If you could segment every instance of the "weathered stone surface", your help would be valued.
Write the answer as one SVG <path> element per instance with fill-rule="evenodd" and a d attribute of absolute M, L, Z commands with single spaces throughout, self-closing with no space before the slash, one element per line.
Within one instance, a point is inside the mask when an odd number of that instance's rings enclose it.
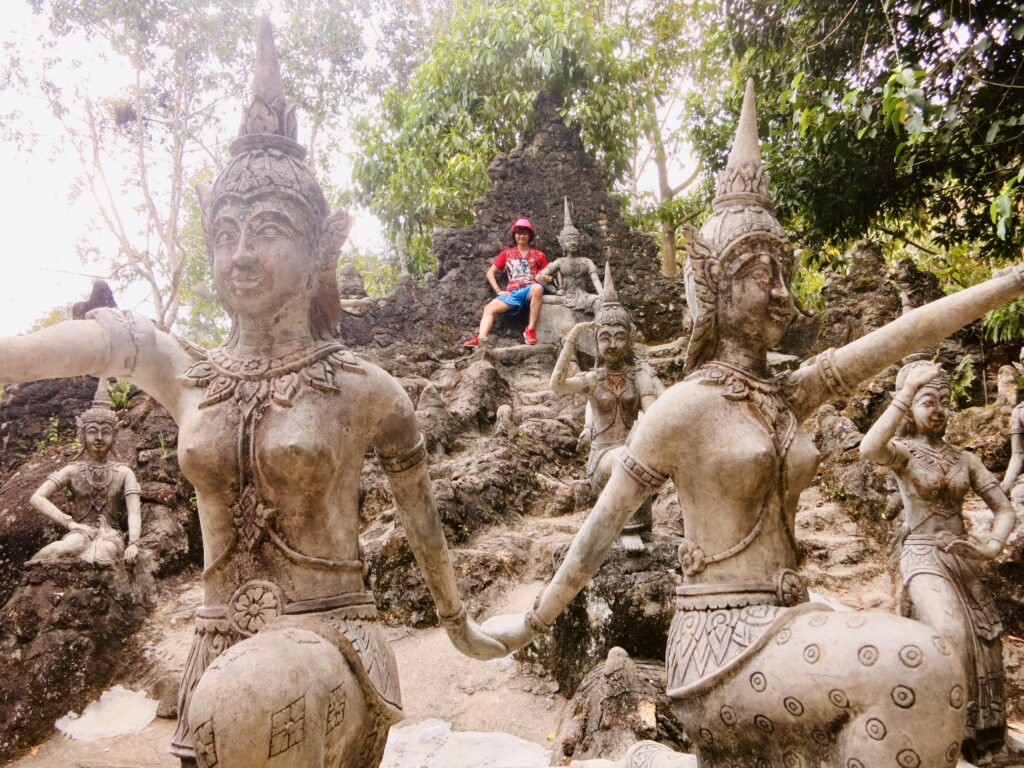
<path fill-rule="evenodd" d="M 974 453 L 990 471 L 1001 474 L 1006 468 L 1010 458 L 1009 417 L 1009 409 L 996 405 L 972 407 L 950 413 L 947 428 L 947 438 L 950 442 Z"/>
<path fill-rule="evenodd" d="M 691 743 L 672 711 L 671 701 L 665 694 L 666 680 L 664 662 L 633 659 L 620 647 L 612 647 L 605 660 L 587 673 L 562 716 L 557 735 L 552 745 L 552 765 L 564 765 L 568 759 L 577 760 L 594 758 L 619 759 L 637 741 L 652 740 L 685 752 Z"/>
<path fill-rule="evenodd" d="M 39 564 L 26 569 L 21 583 L 0 611 L 0 689 L 5 693 L 0 699 L 0 758 L 8 757 L 28 747 L 52 728 L 54 720 L 71 709 L 79 709 L 109 682 L 110 676 L 120 662 L 122 643 L 141 623 L 146 613 L 145 602 L 151 597 L 152 583 L 141 568 L 136 574 L 120 566 L 101 569 L 81 561 Z"/>
<path fill-rule="evenodd" d="M 519 653 L 526 658 L 535 658 L 557 680 L 565 696 L 572 696 L 589 670 L 616 645 L 635 658 L 664 659 L 669 626 L 675 611 L 675 587 L 681 582 L 677 551 L 680 538 L 655 532 L 647 542 L 645 553 L 638 556 L 628 554 L 619 547 L 613 548 L 601 569 L 559 617 L 548 634 L 537 639 L 532 646 Z M 563 547 L 556 553 L 554 567 L 560 565 L 567 548 Z"/>

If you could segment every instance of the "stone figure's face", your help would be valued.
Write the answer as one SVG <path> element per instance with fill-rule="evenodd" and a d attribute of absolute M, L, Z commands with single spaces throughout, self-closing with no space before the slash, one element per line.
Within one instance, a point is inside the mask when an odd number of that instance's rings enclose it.
<path fill-rule="evenodd" d="M 621 325 L 603 325 L 598 327 L 597 336 L 598 353 L 607 365 L 614 367 L 621 364 L 627 357 L 629 350 L 630 342 L 628 329 Z"/>
<path fill-rule="evenodd" d="M 212 225 L 210 239 L 213 258 L 213 271 L 220 298 L 231 314 L 249 317 L 273 318 L 286 308 L 301 306 L 304 312 L 308 309 L 312 291 L 313 260 L 308 215 L 300 203 L 287 199 L 266 195 L 250 200 L 232 199 L 218 206 Z"/>
<path fill-rule="evenodd" d="M 564 253 L 568 255 L 574 254 L 578 248 L 580 240 L 578 232 L 570 231 L 560 235 L 558 241 Z"/>
<path fill-rule="evenodd" d="M 761 241 L 749 246 L 744 253 L 738 255 L 728 264 L 719 293 L 718 326 L 720 336 L 731 335 L 754 341 L 768 349 L 779 343 L 796 315 L 795 302 L 789 288 L 789 275 L 783 253 L 771 243 Z"/>
<path fill-rule="evenodd" d="M 112 424 L 99 422 L 86 422 L 82 429 L 82 440 L 87 451 L 92 455 L 100 459 L 104 458 L 109 452 L 112 447 L 114 438 L 114 428 Z"/>
<path fill-rule="evenodd" d="M 918 390 L 913 400 L 911 413 L 918 435 L 941 437 L 944 434 L 949 414 L 950 389 L 946 384 L 937 382 L 925 386 Z"/>

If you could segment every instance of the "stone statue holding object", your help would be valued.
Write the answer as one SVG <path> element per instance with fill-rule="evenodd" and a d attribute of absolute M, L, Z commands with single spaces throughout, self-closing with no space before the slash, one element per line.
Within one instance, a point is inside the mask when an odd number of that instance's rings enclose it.
<path fill-rule="evenodd" d="M 125 464 L 107 460 L 113 445 L 117 420 L 107 396 L 107 381 L 101 377 L 92 406 L 77 418 L 78 434 L 82 449 L 76 459 L 48 477 L 32 496 L 30 502 L 35 509 L 69 532 L 61 539 L 42 548 L 29 562 L 38 563 L 61 560 L 78 559 L 100 566 L 110 566 L 122 560 L 129 564 L 135 563 L 141 531 L 140 487 L 131 469 Z M 70 513 L 64 511 L 52 500 L 66 494 L 69 501 Z M 127 522 L 128 543 L 126 548 L 122 527 Z"/>
<path fill-rule="evenodd" d="M 827 400 L 851 395 L 855 385 L 918 349 L 925 348 L 1024 291 L 1024 270 L 1018 265 L 988 281 L 915 309 L 842 347 L 819 354 L 797 370 L 771 376 L 766 359 L 797 315 L 790 285 L 796 266 L 792 244 L 775 218 L 759 144 L 752 82 L 748 82 L 737 133 L 726 168 L 720 173 L 712 214 L 699 231 L 687 229 L 686 293 L 693 324 L 686 360 L 686 379 L 663 392 L 636 427 L 601 494 L 556 573 L 527 613 L 492 617 L 482 628 L 511 651 L 523 647 L 545 630 L 598 570 L 621 530 L 639 506 L 671 478 L 678 495 L 686 536 L 679 553 L 685 582 L 677 589 L 677 612 L 670 629 L 666 657 L 669 697 L 695 748 L 701 768 L 767 765 L 843 768 L 956 766 L 968 714 L 968 691 L 963 666 L 952 643 L 923 622 L 876 612 L 838 612 L 810 601 L 800 575 L 794 519 L 800 494 L 814 478 L 819 453 L 800 425 Z M 641 741 L 617 765 L 665 768 L 688 760 L 662 746 Z"/>
<path fill-rule="evenodd" d="M 609 265 L 607 265 L 600 306 L 594 321 L 576 324 L 568 333 L 552 374 L 549 387 L 553 392 L 587 395 L 586 423 L 580 438 L 580 446 L 589 446 L 590 452 L 587 464 L 587 472 L 594 497 L 598 494 L 607 482 L 639 417 L 649 409 L 664 388 L 654 371 L 634 358 L 633 329 L 629 314 L 618 300 Z M 597 369 L 573 376 L 567 376 L 580 334 L 591 328 L 596 328 L 599 365 Z M 627 552 L 636 553 L 645 549 L 640 534 L 651 530 L 651 503 L 645 502 L 623 530 L 620 542 Z"/>
<path fill-rule="evenodd" d="M 546 296 L 544 301 L 551 304 L 561 304 L 575 310 L 593 314 L 598 303 L 603 289 L 595 263 L 589 258 L 578 255 L 580 236 L 579 230 L 573 225 L 568 198 L 564 196 L 564 225 L 558 236 L 558 241 L 563 253 L 562 257 L 553 261 L 541 271 L 541 274 L 551 277 L 556 288 L 555 294 Z M 588 278 L 597 293 L 589 293 L 585 288 Z"/>
<path fill-rule="evenodd" d="M 862 440 L 860 450 L 865 458 L 894 471 L 904 505 L 901 559 L 902 580 L 908 599 L 909 615 L 933 628 L 952 645 L 967 671 L 967 708 L 969 715 L 962 752 L 972 760 L 1000 751 L 1006 734 L 1004 678 L 1000 637 L 1003 627 L 991 596 L 979 580 L 973 561 L 995 558 L 1002 551 L 1015 522 L 1015 512 L 998 481 L 974 455 L 948 443 L 944 437 L 950 402 L 950 382 L 939 366 L 919 360 L 905 365 L 898 375 L 893 400 Z M 961 512 L 965 495 L 973 489 L 995 514 L 993 527 L 983 542 L 968 537 Z"/>
<path fill-rule="evenodd" d="M 168 334 L 134 313 L 105 308 L 22 337 L 0 339 L 0 383 L 83 374 L 124 377 L 162 403 L 179 426 L 178 456 L 183 473 L 196 489 L 204 552 L 204 599 L 195 616 L 196 630 L 179 694 L 179 720 L 171 750 L 187 766 L 234 768 L 285 765 L 307 768 L 369 768 L 379 765 L 390 725 L 401 717 L 401 699 L 394 657 L 377 624 L 373 595 L 367 589 L 359 537 L 359 477 L 364 455 L 372 447 L 385 470 L 411 546 L 450 639 L 463 652 L 483 659 L 504 655 L 507 649 L 476 629 L 461 601 L 427 472 L 425 448 L 408 395 L 391 375 L 350 353 L 334 336 L 341 311 L 334 269 L 350 223 L 345 211 L 332 212 L 297 140 L 295 109 L 287 106 L 269 19 L 260 21 L 252 99 L 231 149 L 231 160 L 209 192 L 200 194 L 200 208 L 217 292 L 231 319 L 232 328 L 223 347 L 207 351 Z"/>

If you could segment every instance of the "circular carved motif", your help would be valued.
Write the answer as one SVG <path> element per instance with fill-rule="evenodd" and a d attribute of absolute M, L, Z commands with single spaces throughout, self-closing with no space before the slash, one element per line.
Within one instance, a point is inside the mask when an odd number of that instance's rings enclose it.
<path fill-rule="evenodd" d="M 942 655 L 949 656 L 953 653 L 945 639 L 939 636 L 934 636 L 932 640 L 935 647 Z"/>
<path fill-rule="evenodd" d="M 784 700 L 784 706 L 788 713 L 797 717 L 801 716 L 804 712 L 804 708 L 801 702 L 794 697 L 786 697 Z"/>
<path fill-rule="evenodd" d="M 879 657 L 879 653 L 877 647 L 870 645 L 863 645 L 858 652 L 858 659 L 861 664 L 865 666 L 871 666 L 875 664 Z"/>
<path fill-rule="evenodd" d="M 809 625 L 813 627 L 817 627 L 824 626 L 828 621 L 828 616 L 822 613 L 818 613 L 813 616 L 809 619 Z"/>
<path fill-rule="evenodd" d="M 814 729 L 811 734 L 813 740 L 818 744 L 822 746 L 831 746 L 831 739 L 828 733 L 819 729 Z"/>
<path fill-rule="evenodd" d="M 856 629 L 864 626 L 866 622 L 866 618 L 860 614 L 855 614 L 846 620 L 846 625 L 847 627 Z"/>
<path fill-rule="evenodd" d="M 921 764 L 920 758 L 916 752 L 910 749 L 904 749 L 897 754 L 896 761 L 901 768 L 918 768 Z"/>
<path fill-rule="evenodd" d="M 730 706 L 726 705 L 720 709 L 720 717 L 723 723 L 727 726 L 731 726 L 735 725 L 738 719 L 734 709 Z"/>
<path fill-rule="evenodd" d="M 835 706 L 839 708 L 847 708 L 849 705 L 849 701 L 847 695 L 841 689 L 833 689 L 828 694 L 830 702 Z"/>
<path fill-rule="evenodd" d="M 919 667 L 923 661 L 923 653 L 919 647 L 915 645 L 907 645 L 902 648 L 899 653 L 899 660 L 906 666 L 912 668 Z"/>
<path fill-rule="evenodd" d="M 803 768 L 803 761 L 796 753 L 790 752 L 786 752 L 783 757 L 784 768 Z"/>
<path fill-rule="evenodd" d="M 763 715 L 756 715 L 754 718 L 754 723 L 759 729 L 768 734 L 772 733 L 774 730 L 774 723 L 767 717 Z"/>
<path fill-rule="evenodd" d="M 868 736 L 874 740 L 879 741 L 883 740 L 887 734 L 887 730 L 883 722 L 876 718 L 870 718 L 865 724 L 865 728 Z"/>
<path fill-rule="evenodd" d="M 758 758 L 754 764 L 755 768 L 772 768 L 772 764 L 768 759 L 764 758 Z"/>
<path fill-rule="evenodd" d="M 865 768 L 864 763 L 858 759 L 854 758 L 850 758 L 847 762 L 847 768 Z"/>
<path fill-rule="evenodd" d="M 268 581 L 255 580 L 247 582 L 238 588 L 228 603 L 227 609 L 228 621 L 232 628 L 244 636 L 250 636 L 261 630 L 266 624 L 283 613 L 284 603 L 279 586 Z"/>
<path fill-rule="evenodd" d="M 945 759 L 950 765 L 955 763 L 960 752 L 960 742 L 952 742 L 945 752 Z"/>
<path fill-rule="evenodd" d="M 792 631 L 788 628 L 783 628 L 778 634 L 775 641 L 779 645 L 785 644 L 791 639 L 792 635 Z"/>
<path fill-rule="evenodd" d="M 951 689 L 949 700 L 951 705 L 956 709 L 960 709 L 964 703 L 964 689 L 958 684 Z"/>
<path fill-rule="evenodd" d="M 714 737 L 712 733 L 709 729 L 705 728 L 700 728 L 699 735 L 701 740 L 708 744 L 714 744 Z"/>
<path fill-rule="evenodd" d="M 897 706 L 905 709 L 913 706 L 915 702 L 915 695 L 912 689 L 903 685 L 898 685 L 891 691 L 891 697 L 893 701 Z"/>
<path fill-rule="evenodd" d="M 803 656 L 806 662 L 810 664 L 816 663 L 821 658 L 821 652 L 819 646 L 816 644 L 810 644 L 804 649 Z"/>
<path fill-rule="evenodd" d="M 760 672 L 754 672 L 750 677 L 749 681 L 752 688 L 755 692 L 763 692 L 767 686 L 767 682 L 765 676 Z"/>
<path fill-rule="evenodd" d="M 776 574 L 777 597 L 781 606 L 786 607 L 792 607 L 808 601 L 809 595 L 805 582 L 796 572 L 790 569 L 783 569 Z"/>

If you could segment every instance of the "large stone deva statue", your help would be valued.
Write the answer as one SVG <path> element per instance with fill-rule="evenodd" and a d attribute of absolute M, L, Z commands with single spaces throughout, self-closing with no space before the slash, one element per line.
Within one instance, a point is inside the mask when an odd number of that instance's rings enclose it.
<path fill-rule="evenodd" d="M 712 214 L 700 231 L 688 230 L 687 299 L 695 322 L 687 354 L 687 378 L 662 394 L 645 415 L 561 565 L 528 613 L 493 617 L 482 628 L 512 650 L 523 646 L 547 628 L 600 566 L 620 530 L 636 509 L 670 477 L 677 491 L 687 537 L 679 549 L 684 576 L 667 646 L 668 695 L 694 744 L 701 768 L 741 766 L 800 766 L 804 768 L 936 768 L 956 765 L 967 714 L 965 673 L 949 642 L 923 623 L 883 613 L 839 612 L 811 602 L 799 575 L 794 523 L 799 494 L 814 478 L 819 455 L 800 424 L 827 400 L 849 395 L 858 382 L 1024 292 L 1024 274 L 1019 266 L 986 282 L 917 309 L 843 347 L 820 354 L 795 371 L 770 377 L 766 352 L 778 344 L 796 314 L 790 284 L 795 265 L 792 245 L 773 215 L 768 179 L 761 161 L 752 83 L 748 83 L 737 133 L 726 168 L 720 174 Z M 645 741 L 631 748 L 622 764 L 650 768 L 682 764 L 685 759 L 660 746 Z"/>
<path fill-rule="evenodd" d="M 904 506 L 900 566 L 909 615 L 932 627 L 951 643 L 967 672 L 967 729 L 963 747 L 964 754 L 973 760 L 997 752 L 1003 745 L 1006 730 L 1004 680 L 1001 642 L 1002 624 L 991 595 L 979 579 L 974 561 L 997 558 L 1016 522 L 1014 509 L 998 481 L 976 456 L 951 444 L 944 437 L 949 409 L 950 381 L 938 366 L 921 360 L 905 365 L 897 377 L 894 399 L 862 440 L 860 450 L 866 459 L 890 468 L 896 476 Z M 993 526 L 985 542 L 972 542 L 966 531 L 962 514 L 963 500 L 970 489 L 979 495 L 994 513 Z"/>
<path fill-rule="evenodd" d="M 270 766 L 372 768 L 379 765 L 388 729 L 402 711 L 394 657 L 378 628 L 372 594 L 367 591 L 358 537 L 358 484 L 364 454 L 372 447 L 389 479 L 410 543 L 452 642 L 462 651 L 484 659 L 505 653 L 496 642 L 477 632 L 461 603 L 426 468 L 426 454 L 408 395 L 391 375 L 349 353 L 333 336 L 339 309 L 334 267 L 350 224 L 344 210 L 332 213 L 296 139 L 295 109 L 286 106 L 269 20 L 260 20 L 253 98 L 231 149 L 232 160 L 200 203 L 217 291 L 233 322 L 225 346 L 209 352 L 162 332 L 136 314 L 107 309 L 23 337 L 0 339 L 0 382 L 86 374 L 125 377 L 156 398 L 179 425 L 178 455 L 182 470 L 196 489 L 204 546 L 204 600 L 196 614 L 196 630 L 179 697 L 179 722 L 171 750 L 187 765 L 223 768 Z"/>
<path fill-rule="evenodd" d="M 49 476 L 29 500 L 35 509 L 68 531 L 60 540 L 44 546 L 29 562 L 36 563 L 75 559 L 99 566 L 111 566 L 122 560 L 131 565 L 138 555 L 142 521 L 140 497 L 141 489 L 132 470 L 125 464 L 108 460 L 114 441 L 117 420 L 107 396 L 106 378 L 100 378 L 92 406 L 77 418 L 78 436 L 83 447 L 74 460 Z M 55 496 L 67 498 L 72 512 L 65 513 L 53 500 Z M 129 541 L 126 547 L 122 528 L 126 523 Z"/>
<path fill-rule="evenodd" d="M 593 322 L 578 323 L 569 331 L 550 379 L 550 389 L 557 393 L 582 394 L 587 397 L 586 421 L 580 440 L 580 446 L 589 445 L 590 451 L 586 468 L 593 496 L 597 495 L 607 482 L 641 413 L 648 411 L 664 388 L 654 371 L 647 365 L 636 361 L 632 324 L 628 313 L 619 301 L 613 282 L 610 266 L 606 264 L 606 272 L 600 306 Z M 580 334 L 592 327 L 596 328 L 599 365 L 597 369 L 573 376 L 567 376 Z M 650 501 L 644 503 L 624 529 L 620 541 L 625 551 L 635 554 L 644 551 L 641 533 L 649 532 L 653 523 Z"/>

